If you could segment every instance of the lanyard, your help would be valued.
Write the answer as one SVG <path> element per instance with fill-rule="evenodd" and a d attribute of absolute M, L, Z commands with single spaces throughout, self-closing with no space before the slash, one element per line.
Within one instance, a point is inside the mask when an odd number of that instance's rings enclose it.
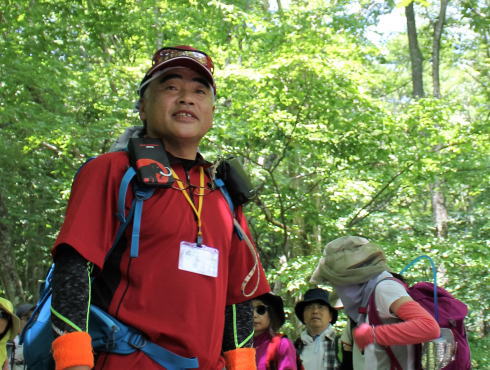
<path fill-rule="evenodd" d="M 197 210 L 187 191 L 184 185 L 178 176 L 172 168 L 171 170 L 172 174 L 177 183 L 179 188 L 182 192 L 182 193 L 194 212 L 197 218 L 197 224 L 198 228 L 196 245 L 201 246 L 202 242 L 202 222 L 201 217 L 203 204 L 204 194 L 204 170 L 202 166 L 200 168 L 200 183 L 198 205 Z"/>

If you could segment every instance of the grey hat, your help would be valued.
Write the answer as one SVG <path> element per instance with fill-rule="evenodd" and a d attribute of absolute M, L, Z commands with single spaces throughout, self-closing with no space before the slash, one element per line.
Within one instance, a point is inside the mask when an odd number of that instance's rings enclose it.
<path fill-rule="evenodd" d="M 20 318 L 21 318 L 27 314 L 28 314 L 33 310 L 35 306 L 33 304 L 27 303 L 23 303 L 25 304 L 21 304 L 16 307 L 16 315 Z"/>

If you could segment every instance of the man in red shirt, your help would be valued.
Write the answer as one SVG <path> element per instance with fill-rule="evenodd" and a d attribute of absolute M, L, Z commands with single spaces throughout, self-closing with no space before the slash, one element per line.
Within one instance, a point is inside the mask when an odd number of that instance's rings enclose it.
<path fill-rule="evenodd" d="M 65 220 L 53 249 L 53 254 L 56 266 L 53 279 L 52 323 L 57 336 L 52 347 L 57 369 L 132 369 L 162 369 L 161 365 L 141 351 L 126 355 L 103 352 L 93 355 L 88 328 L 88 306 L 93 303 L 124 323 L 142 332 L 149 341 L 177 355 L 188 358 L 197 357 L 199 369 L 255 369 L 255 357 L 251 342 L 253 335 L 253 317 L 250 299 L 270 291 L 264 273 L 254 251 L 234 232 L 234 223 L 228 204 L 220 191 L 211 188 L 210 164 L 198 153 L 198 144 L 212 126 L 216 88 L 213 76 L 213 61 L 204 53 L 186 45 L 159 49 L 153 57 L 153 64 L 140 84 L 139 113 L 144 125 L 141 136 L 160 139 L 166 150 L 175 182 L 171 188 L 157 188 L 152 197 L 145 201 L 142 214 L 138 258 L 131 257 L 127 241 L 131 239 L 131 226 L 126 230 L 123 239 L 112 248 L 119 223 L 116 217 L 119 184 L 129 164 L 127 152 L 121 151 L 102 155 L 83 166 L 74 182 Z M 236 220 L 250 239 L 250 234 L 242 208 L 236 209 Z M 126 208 L 133 202 L 134 195 L 128 190 Z"/>

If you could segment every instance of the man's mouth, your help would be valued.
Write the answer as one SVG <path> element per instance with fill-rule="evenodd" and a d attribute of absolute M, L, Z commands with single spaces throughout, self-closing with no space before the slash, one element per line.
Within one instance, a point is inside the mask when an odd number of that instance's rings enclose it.
<path fill-rule="evenodd" d="M 180 111 L 175 113 L 174 112 L 174 116 L 178 118 L 191 118 L 196 119 L 197 117 L 193 114 L 190 112 Z"/>

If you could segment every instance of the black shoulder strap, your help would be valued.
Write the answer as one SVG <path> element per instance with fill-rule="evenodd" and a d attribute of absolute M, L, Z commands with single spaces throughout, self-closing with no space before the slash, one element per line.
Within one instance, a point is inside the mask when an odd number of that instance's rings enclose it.
<path fill-rule="evenodd" d="M 294 345 L 299 356 L 302 352 L 304 347 L 304 344 L 300 337 L 295 340 Z"/>

